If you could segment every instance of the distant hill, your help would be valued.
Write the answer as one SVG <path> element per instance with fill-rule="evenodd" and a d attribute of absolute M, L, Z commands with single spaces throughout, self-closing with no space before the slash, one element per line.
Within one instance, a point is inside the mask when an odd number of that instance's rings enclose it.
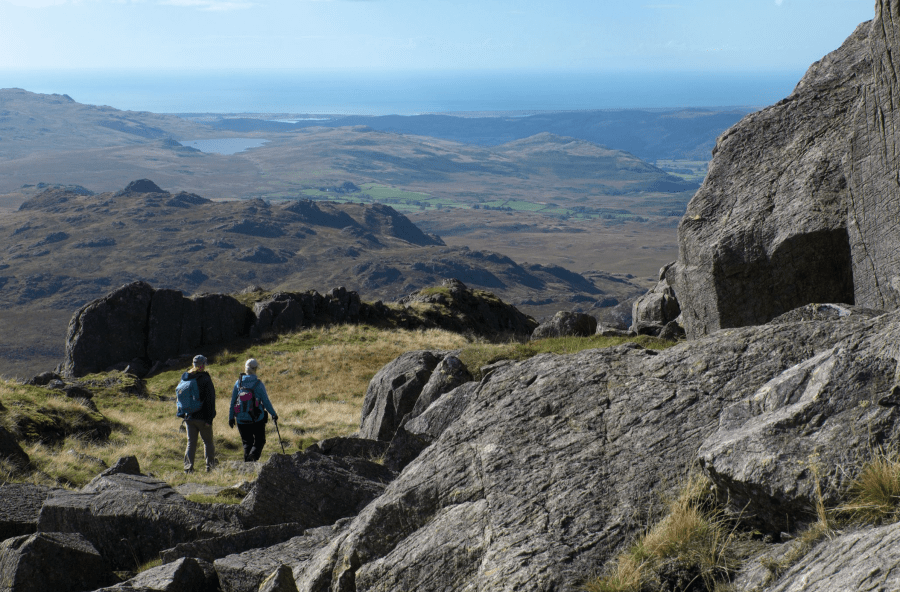
<path fill-rule="evenodd" d="M 281 132 L 308 127 L 338 127 L 364 125 L 378 131 L 433 137 L 470 144 L 488 146 L 499 145 L 545 132 L 587 141 L 632 153 L 642 159 L 652 162 L 663 159 L 708 161 L 717 137 L 752 110 L 732 108 L 727 110 L 707 109 L 654 110 L 603 110 L 543 113 L 519 117 L 496 115 L 482 117 L 432 114 L 412 116 L 335 116 L 324 119 L 302 120 L 291 123 L 246 117 L 221 117 L 210 123 L 214 128 L 236 132 L 267 131 Z"/>
<path fill-rule="evenodd" d="M 0 160 L 27 158 L 41 152 L 59 152 L 84 150 L 118 146 L 139 145 L 168 138 L 176 138 L 197 133 L 202 129 L 198 125 L 178 117 L 144 112 L 121 111 L 107 106 L 97 106 L 78 103 L 66 95 L 50 95 L 33 93 L 20 89 L 0 89 Z M 33 184 L 44 179 L 32 179 Z"/>
<path fill-rule="evenodd" d="M 302 200 L 275 205 L 259 200 L 214 202 L 194 193 L 165 191 L 146 179 L 117 192 L 94 194 L 81 188 L 51 188 L 26 200 L 17 211 L 0 218 L 0 324 L 16 327 L 16 339 L 0 343 L 0 374 L 35 372 L 53 366 L 61 359 L 66 322 L 76 308 L 125 283 L 141 279 L 159 288 L 174 288 L 189 294 L 205 292 L 236 292 L 251 284 L 270 289 L 323 291 L 340 286 L 359 292 L 364 299 L 391 301 L 446 278 L 457 278 L 473 287 L 485 289 L 539 317 L 567 307 L 608 307 L 642 293 L 643 288 L 626 277 L 596 273 L 589 278 L 554 265 L 521 265 L 498 253 L 446 246 L 440 238 L 425 233 L 392 208 L 378 204 L 335 204 Z"/>
<path fill-rule="evenodd" d="M 501 143 L 473 141 L 467 134 L 474 122 L 494 125 L 510 118 L 442 118 L 442 130 L 458 129 L 459 141 L 427 136 L 428 128 L 411 124 L 407 131 L 380 131 L 368 126 L 349 126 L 358 119 L 346 118 L 273 127 L 255 120 L 227 130 L 231 118 L 203 124 L 171 115 L 121 111 L 77 103 L 65 95 L 40 95 L 17 89 L 0 89 L 0 194 L 20 194 L 24 185 L 49 184 L 77 184 L 96 191 L 122 186 L 136 178 L 152 178 L 165 187 L 178 187 L 213 199 L 255 197 L 267 199 L 312 198 L 390 203 L 402 211 L 456 207 L 468 208 L 476 204 L 556 215 L 600 216 L 612 209 L 644 218 L 672 209 L 670 204 L 653 209 L 630 207 L 650 194 L 682 194 L 675 209 L 682 209 L 699 183 L 658 168 L 615 146 L 561 135 L 543 128 L 536 118 Z M 180 144 L 178 140 L 226 139 L 241 135 L 266 142 L 263 146 L 230 155 L 203 152 Z M 340 195 L 326 190 L 349 183 L 361 187 L 371 183 L 378 187 L 355 196 Z M 363 118 L 374 123 L 386 123 L 378 118 Z M 710 146 L 715 135 L 704 135 Z M 549 202 L 560 207 L 544 207 Z"/>

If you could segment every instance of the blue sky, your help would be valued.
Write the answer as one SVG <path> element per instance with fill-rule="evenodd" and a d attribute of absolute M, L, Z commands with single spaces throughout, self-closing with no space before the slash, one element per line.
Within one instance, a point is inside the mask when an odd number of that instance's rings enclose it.
<path fill-rule="evenodd" d="M 207 69 L 444 70 L 640 71 L 750 72 L 803 71 L 814 61 L 839 46 L 860 22 L 874 17 L 874 0 L 289 0 L 0 0 L 0 69 Z"/>

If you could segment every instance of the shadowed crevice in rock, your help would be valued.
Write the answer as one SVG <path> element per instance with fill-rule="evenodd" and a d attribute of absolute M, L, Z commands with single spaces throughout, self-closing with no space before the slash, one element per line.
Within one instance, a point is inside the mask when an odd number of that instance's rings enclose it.
<path fill-rule="evenodd" d="M 780 315 L 810 303 L 827 302 L 854 304 L 854 289 L 849 238 L 845 228 L 823 230 L 792 236 L 777 245 L 771 255 L 763 259 L 748 259 L 746 253 L 739 250 L 719 250 L 712 271 L 718 278 L 715 297 L 723 328 L 764 323 Z"/>

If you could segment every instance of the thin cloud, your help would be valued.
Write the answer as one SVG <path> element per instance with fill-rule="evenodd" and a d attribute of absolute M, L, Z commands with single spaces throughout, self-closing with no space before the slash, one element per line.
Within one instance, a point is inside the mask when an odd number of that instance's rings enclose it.
<path fill-rule="evenodd" d="M 44 8 L 52 6 L 57 6 L 65 4 L 78 3 L 70 0 L 2 0 L 3 2 L 17 6 L 29 8 Z"/>
<path fill-rule="evenodd" d="M 777 6 L 782 6 L 784 0 L 775 0 L 776 7 Z"/>
<path fill-rule="evenodd" d="M 254 6 L 254 2 L 247 0 L 158 0 L 155 4 L 162 5 L 192 8 L 213 11 L 222 11 L 244 9 Z M 5 3 L 28 8 L 44 8 L 67 5 L 80 5 L 89 3 L 98 4 L 104 3 L 117 4 L 134 4 L 145 3 L 145 0 L 0 0 L 0 4 Z"/>
<path fill-rule="evenodd" d="M 217 0 L 162 0 L 158 3 L 162 5 L 193 8 L 210 11 L 225 11 L 245 9 L 250 8 L 255 5 L 251 2 L 241 1 Z"/>

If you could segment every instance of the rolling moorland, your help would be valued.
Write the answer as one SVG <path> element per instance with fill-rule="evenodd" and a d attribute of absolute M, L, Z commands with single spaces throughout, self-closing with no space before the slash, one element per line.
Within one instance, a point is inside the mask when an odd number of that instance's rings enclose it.
<path fill-rule="evenodd" d="M 75 308 L 122 283 L 138 278 L 191 293 L 210 291 L 235 292 L 254 282 L 268 289 L 329 289 L 342 284 L 370 300 L 399 298 L 445 274 L 496 293 L 539 319 L 562 309 L 601 311 L 622 302 L 615 315 L 627 316 L 631 299 L 654 284 L 659 268 L 676 257 L 674 226 L 706 168 L 703 160 L 668 172 L 626 152 L 540 130 L 544 129 L 632 143 L 672 162 L 709 149 L 716 135 L 736 118 L 739 112 L 628 113 L 616 119 L 611 112 L 536 115 L 532 117 L 458 117 L 366 118 L 384 131 L 359 125 L 363 120 L 329 117 L 319 126 L 270 122 L 257 117 L 183 116 L 127 112 L 77 103 L 64 95 L 39 95 L 9 88 L 0 92 L 0 209 L 4 210 L 0 242 L 4 306 L 2 322 L 22 328 L 17 340 L 5 342 L 0 355 L 4 375 L 25 375 L 54 366 L 61 354 L 65 325 Z M 382 231 L 356 217 L 373 241 L 306 224 L 305 240 L 297 240 L 298 229 L 285 229 L 281 237 L 256 237 L 252 229 L 230 241 L 228 229 L 276 204 L 308 199 L 345 204 L 387 204 L 442 241 L 441 248 L 379 240 Z M 174 195 L 181 191 L 217 202 L 252 198 L 254 206 L 222 205 L 219 222 L 203 228 L 239 251 L 261 247 L 274 253 L 253 261 L 252 253 L 216 259 L 193 229 L 204 221 L 192 218 L 197 207 L 163 208 L 159 218 L 142 215 L 137 207 L 109 207 L 110 196 L 138 178 L 147 178 Z M 46 208 L 19 207 L 61 187 L 83 194 L 76 201 L 83 212 L 50 215 Z M 177 141 L 225 138 L 265 141 L 262 146 L 232 154 L 202 152 Z M 526 270 L 537 265 L 554 271 L 537 281 L 533 271 L 517 271 L 511 276 L 500 269 Z M 663 136 L 672 148 L 666 153 L 657 144 Z M 451 140 L 402 132 L 443 134 Z M 428 274 L 414 267 L 432 266 Z M 88 199 L 94 192 L 107 197 Z"/>

